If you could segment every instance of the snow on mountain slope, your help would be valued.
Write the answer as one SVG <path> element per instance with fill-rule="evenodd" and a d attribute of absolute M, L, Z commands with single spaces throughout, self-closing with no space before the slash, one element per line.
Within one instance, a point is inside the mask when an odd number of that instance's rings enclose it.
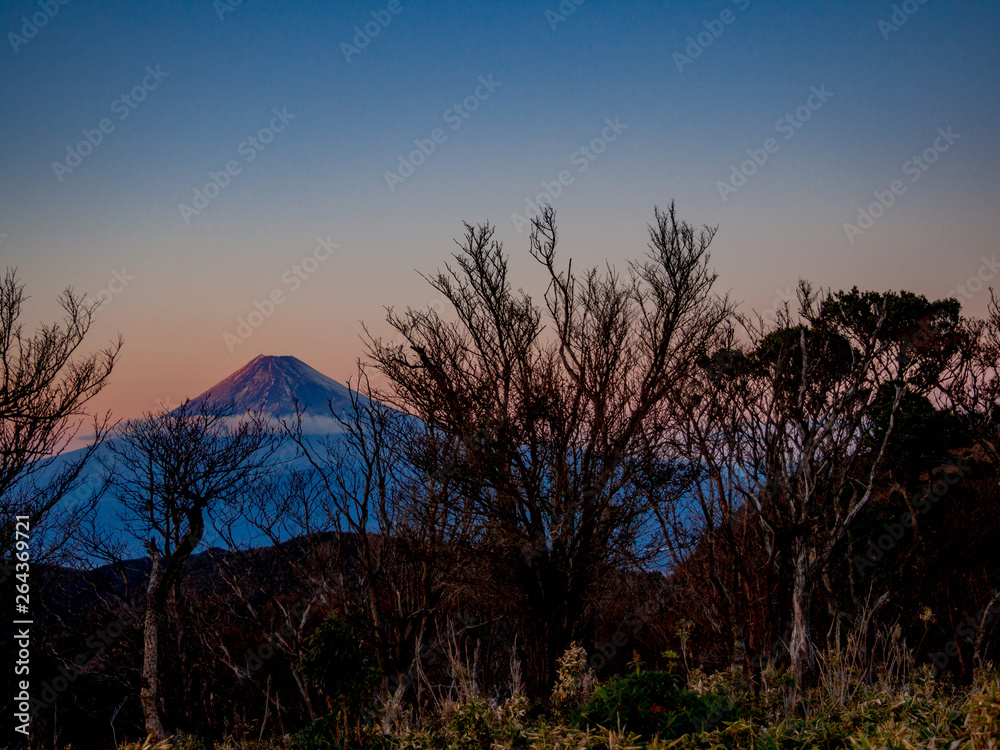
<path fill-rule="evenodd" d="M 206 402 L 225 403 L 232 401 L 239 410 L 261 410 L 265 415 L 278 418 L 294 416 L 296 400 L 304 407 L 308 416 L 317 419 L 324 417 L 335 423 L 331 416 L 330 407 L 338 416 L 346 415 L 350 408 L 350 392 L 348 388 L 292 356 L 268 356 L 262 354 L 191 401 L 191 406 L 197 409 Z"/>
<path fill-rule="evenodd" d="M 191 401 L 189 413 L 208 402 L 222 404 L 233 402 L 236 408 L 235 420 L 245 411 L 260 411 L 277 422 L 294 417 L 296 399 L 305 409 L 303 424 L 304 439 L 319 453 L 325 440 L 339 440 L 344 430 L 331 413 L 331 406 L 337 415 L 347 417 L 351 411 L 351 390 L 292 356 L 259 356 Z M 64 510 L 86 501 L 99 491 L 104 482 L 106 467 L 113 464 L 113 446 L 118 439 L 112 434 L 106 443 L 100 446 L 95 457 L 84 470 L 79 487 L 64 498 L 62 506 Z M 272 458 L 275 472 L 281 473 L 307 467 L 307 461 L 299 455 L 294 443 L 287 438 Z M 107 493 L 98 503 L 97 524 L 106 529 L 124 530 L 128 520 L 118 520 L 119 504 Z M 78 450 L 60 455 L 50 469 L 37 479 L 43 482 L 70 461 L 78 459 L 82 452 Z M 141 556 L 144 550 L 138 540 L 129 539 L 127 533 L 123 540 L 132 556 Z M 215 543 L 218 536 L 210 520 L 206 529 L 205 544 Z M 253 535 L 247 530 L 248 539 Z"/>

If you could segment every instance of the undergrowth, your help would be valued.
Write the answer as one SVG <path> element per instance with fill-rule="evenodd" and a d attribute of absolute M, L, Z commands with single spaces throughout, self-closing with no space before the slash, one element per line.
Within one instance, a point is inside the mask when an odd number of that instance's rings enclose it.
<path fill-rule="evenodd" d="M 332 724 L 335 717 L 321 719 L 295 735 L 266 743 L 228 743 L 217 747 L 229 750 L 324 750 L 336 748 L 395 750 L 796 750 L 800 749 L 907 750 L 930 748 L 953 750 L 1000 750 L 1000 671 L 988 665 L 977 672 L 971 686 L 958 687 L 936 677 L 930 665 L 915 670 L 902 650 L 895 655 L 905 662 L 861 663 L 850 648 L 823 655 L 818 686 L 804 691 L 796 690 L 795 681 L 784 669 L 765 668 L 757 690 L 750 690 L 741 672 L 732 670 L 708 675 L 694 669 L 683 682 L 671 671 L 645 669 L 636 657 L 626 673 L 600 684 L 586 666 L 586 652 L 574 645 L 560 661 L 557 682 L 548 707 L 533 706 L 517 689 L 503 702 L 478 695 L 474 682 L 463 678 L 461 690 L 447 698 L 426 718 L 397 724 L 388 732 L 373 723 L 348 741 Z M 159 750 L 189 746 L 187 737 L 154 746 Z M 123 746 L 129 750 L 152 749 L 152 743 Z"/>

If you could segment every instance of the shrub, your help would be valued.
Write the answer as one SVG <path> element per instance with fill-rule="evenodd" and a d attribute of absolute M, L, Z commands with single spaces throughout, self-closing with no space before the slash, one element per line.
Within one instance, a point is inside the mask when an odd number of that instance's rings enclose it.
<path fill-rule="evenodd" d="M 488 702 L 481 698 L 473 698 L 458 705 L 452 706 L 446 713 L 445 733 L 449 739 L 448 750 L 478 750 L 491 747 L 497 728 L 497 719 Z"/>
<path fill-rule="evenodd" d="M 180 733 L 170 737 L 166 742 L 164 747 L 168 747 L 172 750 L 208 750 L 204 742 L 201 738 L 188 734 Z M 159 746 L 152 746 L 158 749 Z M 147 738 L 147 746 L 149 741 Z"/>
<path fill-rule="evenodd" d="M 361 747 L 358 743 L 372 739 L 367 728 L 374 720 L 375 697 L 382 675 L 364 637 L 364 621 L 356 612 L 343 615 L 330 614 L 307 640 L 308 650 L 300 660 L 299 667 L 307 682 L 323 690 L 331 715 L 321 718 L 299 733 L 302 742 L 315 743 L 305 746 L 310 748 L 339 747 Z"/>
<path fill-rule="evenodd" d="M 152 735 L 149 735 L 144 742 L 127 743 L 123 745 L 119 746 L 120 750 L 170 750 L 175 746 L 171 739 L 162 740 L 154 743 Z"/>
<path fill-rule="evenodd" d="M 527 700 L 522 696 L 516 695 L 496 707 L 481 697 L 474 697 L 460 703 L 447 703 L 441 711 L 430 718 L 423 729 L 405 732 L 400 738 L 398 747 L 408 750 L 469 750 L 522 748 L 527 746 L 526 730 Z"/>
<path fill-rule="evenodd" d="M 574 642 L 560 658 L 557 663 L 557 680 L 551 698 L 552 707 L 556 714 L 564 717 L 569 716 L 576 707 L 589 699 L 598 683 L 593 670 L 588 667 L 586 651 Z"/>
<path fill-rule="evenodd" d="M 656 735 L 663 739 L 673 739 L 688 733 L 710 729 L 730 713 L 730 703 L 725 697 L 709 694 L 701 696 L 681 688 L 671 672 L 643 670 L 638 661 L 633 661 L 627 675 L 615 677 L 595 689 L 591 698 L 574 712 L 572 721 L 577 727 L 598 726 L 608 729 L 621 728 L 649 739 Z"/>
<path fill-rule="evenodd" d="M 340 750 L 340 748 L 349 748 L 353 750 L 390 750 L 393 746 L 389 738 L 370 725 L 362 725 L 347 733 L 343 725 L 343 717 L 330 714 L 315 721 L 292 736 L 288 746 L 290 750 Z"/>

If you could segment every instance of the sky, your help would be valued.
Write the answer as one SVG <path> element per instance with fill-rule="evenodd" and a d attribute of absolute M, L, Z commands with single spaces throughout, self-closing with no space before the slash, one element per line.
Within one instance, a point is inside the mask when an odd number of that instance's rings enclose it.
<path fill-rule="evenodd" d="M 804 278 L 823 288 L 906 289 L 932 297 L 957 296 L 971 315 L 985 314 L 1000 236 L 1000 4 L 972 0 L 776 2 L 725 0 L 660 3 L 539 0 L 513 3 L 182 0 L 170 3 L 7 0 L 0 16 L 0 266 L 16 269 L 30 299 L 21 321 L 28 330 L 59 317 L 55 299 L 66 286 L 102 303 L 83 347 L 90 352 L 121 334 L 126 343 L 109 385 L 93 405 L 125 419 L 195 396 L 260 354 L 291 355 L 345 383 L 365 353 L 361 324 L 386 335 L 385 306 L 444 307 L 421 276 L 447 262 L 465 223 L 491 222 L 510 256 L 515 283 L 538 295 L 542 279 L 528 252 L 528 221 L 538 199 L 552 202 L 560 228 L 559 256 L 577 268 L 608 263 L 620 269 L 644 253 L 654 209 L 675 201 L 682 219 L 719 228 L 711 250 L 718 291 L 765 315 Z"/>

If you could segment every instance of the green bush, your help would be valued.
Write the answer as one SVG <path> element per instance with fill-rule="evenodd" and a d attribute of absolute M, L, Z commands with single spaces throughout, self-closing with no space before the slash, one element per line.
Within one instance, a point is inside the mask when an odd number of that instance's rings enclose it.
<path fill-rule="evenodd" d="M 345 735 L 343 718 L 331 714 L 318 719 L 292 736 L 287 750 L 339 750 L 344 747 L 353 750 L 389 750 L 394 747 L 389 738 L 383 735 L 370 725 L 363 725 Z"/>
<path fill-rule="evenodd" d="M 525 747 L 527 742 L 525 735 L 526 725 L 527 701 L 521 696 L 516 696 L 495 707 L 482 697 L 474 697 L 459 703 L 449 703 L 439 712 L 432 715 L 422 729 L 405 732 L 398 745 L 405 750 L 477 750 L 493 748 L 516 748 Z"/>
<path fill-rule="evenodd" d="M 450 740 L 448 747 L 457 750 L 478 750 L 491 747 L 498 728 L 497 718 L 489 705 L 483 698 L 473 698 L 457 706 L 446 721 L 446 734 Z"/>
<path fill-rule="evenodd" d="M 596 688 L 590 699 L 573 713 L 572 721 L 577 727 L 598 726 L 608 729 L 620 728 L 649 739 L 656 735 L 663 739 L 674 739 L 688 733 L 697 732 L 712 728 L 732 712 L 727 698 L 715 695 L 700 696 L 681 687 L 670 672 L 644 670 L 634 661 L 633 667 L 628 674 L 611 678 L 608 682 Z"/>
<path fill-rule="evenodd" d="M 300 660 L 299 669 L 308 682 L 323 691 L 330 713 L 300 732 L 303 750 L 323 750 L 327 748 L 368 747 L 359 743 L 370 741 L 374 736 L 369 728 L 375 718 L 376 694 L 383 676 L 365 636 L 365 621 L 355 611 L 344 615 L 330 614 L 307 640 L 308 650 Z"/>
<path fill-rule="evenodd" d="M 208 750 L 204 741 L 196 736 L 184 733 L 178 733 L 169 738 L 168 743 L 171 750 Z"/>
<path fill-rule="evenodd" d="M 339 745 L 335 744 L 334 736 L 337 728 L 334 724 L 337 720 L 335 716 L 329 715 L 318 719 L 292 736 L 290 744 L 290 750 L 335 750 Z"/>

